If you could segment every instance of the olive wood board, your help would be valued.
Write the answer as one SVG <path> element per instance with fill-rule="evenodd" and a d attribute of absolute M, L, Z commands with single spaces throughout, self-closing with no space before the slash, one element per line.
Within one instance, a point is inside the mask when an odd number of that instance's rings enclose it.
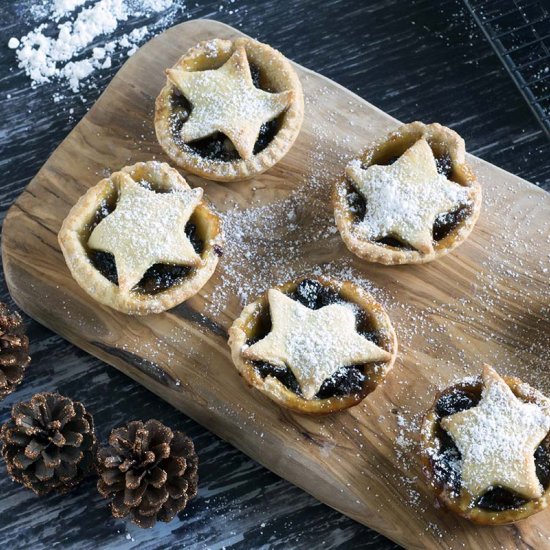
<path fill-rule="evenodd" d="M 481 217 L 470 239 L 451 255 L 427 265 L 389 267 L 365 263 L 351 256 L 334 230 L 329 196 L 331 183 L 344 172 L 345 159 L 360 152 L 371 140 L 396 127 L 397 121 L 325 77 L 296 65 L 306 96 L 306 113 L 301 133 L 288 155 L 272 169 L 251 181 L 222 184 L 189 177 L 191 184 L 204 186 L 206 195 L 221 212 L 280 201 L 305 182 L 315 178 L 310 204 L 322 204 L 323 216 L 312 216 L 309 200 L 296 213 L 298 227 L 326 220 L 327 230 L 304 242 L 301 255 L 308 266 L 326 268 L 341 262 L 380 290 L 401 342 L 398 361 L 385 382 L 359 406 L 335 415 L 315 418 L 285 411 L 257 392 L 246 387 L 231 362 L 226 332 L 243 307 L 237 292 L 231 292 L 213 308 L 217 285 L 223 285 L 224 262 L 233 262 L 246 278 L 246 257 L 239 260 L 223 257 L 215 275 L 198 295 L 164 314 L 133 318 L 100 305 L 83 292 L 71 277 L 56 240 L 61 223 L 80 195 L 109 172 L 141 160 L 167 160 L 156 141 L 152 121 L 155 98 L 165 81 L 164 70 L 196 42 L 214 37 L 233 38 L 243 33 L 216 21 L 193 20 L 174 27 L 145 45 L 127 61 L 89 112 L 60 145 L 10 209 L 3 225 L 2 252 L 7 285 L 16 303 L 33 318 L 81 348 L 111 364 L 276 473 L 310 493 L 318 499 L 408 548 L 550 548 L 550 509 L 512 526 L 477 527 L 437 506 L 422 477 L 416 442 L 419 417 L 432 403 L 435 391 L 450 382 L 479 372 L 484 360 L 510 375 L 518 363 L 521 377 L 543 390 L 547 375 L 550 325 L 548 279 L 550 195 L 530 183 L 478 159 L 469 158 L 483 186 L 484 204 Z M 289 234 L 283 224 L 275 224 L 266 241 L 279 242 Z M 288 266 L 273 262 L 273 283 L 280 282 Z"/>

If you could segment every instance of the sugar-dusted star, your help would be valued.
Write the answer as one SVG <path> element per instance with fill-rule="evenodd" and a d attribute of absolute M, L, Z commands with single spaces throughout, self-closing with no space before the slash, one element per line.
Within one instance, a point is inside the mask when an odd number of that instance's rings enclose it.
<path fill-rule="evenodd" d="M 392 355 L 374 344 L 356 331 L 356 319 L 352 307 L 341 304 L 332 304 L 316 310 L 310 309 L 275 289 L 270 289 L 268 295 L 272 324 L 272 331 L 263 339 L 243 350 L 243 356 L 250 359 L 264 361 L 277 366 L 290 368 L 299 383 L 304 398 L 311 399 L 317 394 L 325 380 L 331 377 L 340 367 L 382 361 L 388 361 Z"/>
<path fill-rule="evenodd" d="M 426 139 L 420 139 L 390 166 L 373 165 L 363 170 L 359 161 L 353 161 L 347 168 L 346 173 L 366 200 L 366 214 L 359 227 L 369 239 L 376 239 L 388 236 L 394 237 L 423 253 L 433 252 L 433 225 L 438 215 L 448 212 L 469 201 L 469 190 L 438 173 L 435 158 Z"/>
<path fill-rule="evenodd" d="M 538 498 L 542 495 L 543 489 L 537 477 L 534 454 L 537 447 L 550 431 L 550 412 L 547 404 L 525 403 L 517 398 L 503 379 L 490 366 L 485 366 L 482 375 L 484 387 L 481 401 L 474 407 L 441 419 L 441 427 L 450 434 L 462 456 L 462 484 L 474 500 L 493 487 L 502 487 L 515 492 L 528 499 Z"/>
<path fill-rule="evenodd" d="M 119 188 L 119 196 L 116 209 L 99 223 L 92 232 L 88 241 L 88 247 L 110 253 L 114 255 L 120 291 L 128 292 L 140 281 L 147 270 L 156 263 L 195 266 L 201 264 L 201 258 L 195 251 L 185 232 L 185 227 L 191 215 L 201 200 L 203 192 L 200 188 L 179 190 L 169 193 L 160 193 L 147 189 L 136 182 L 128 174 L 116 174 L 112 176 Z"/>
<path fill-rule="evenodd" d="M 168 69 L 167 74 L 169 79 L 183 94 L 193 107 L 191 113 L 181 130 L 181 138 L 185 143 L 209 136 L 216 132 L 222 132 L 230 139 L 242 159 L 249 159 L 253 154 L 253 150 L 263 124 L 274 119 L 288 107 L 292 100 L 294 93 L 290 90 L 278 93 L 269 93 L 256 87 L 253 82 L 245 48 L 242 46 L 237 48 L 225 64 L 216 70 L 194 71 L 185 71 L 181 69 Z"/>

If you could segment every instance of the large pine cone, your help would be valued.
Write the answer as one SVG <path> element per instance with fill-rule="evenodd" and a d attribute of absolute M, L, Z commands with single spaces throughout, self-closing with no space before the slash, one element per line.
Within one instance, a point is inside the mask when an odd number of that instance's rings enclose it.
<path fill-rule="evenodd" d="M 33 490 L 37 495 L 43 495 L 55 490 L 60 493 L 68 492 L 81 481 L 94 465 L 96 442 L 92 417 L 80 403 L 55 393 L 40 393 L 34 395 L 29 402 L 17 403 L 12 410 L 12 418 L 1 427 L 0 438 L 3 444 L 2 453 L 9 473 L 14 480 Z"/>
<path fill-rule="evenodd" d="M 98 452 L 98 489 L 101 495 L 107 498 L 112 498 L 111 509 L 114 517 L 125 517 L 130 515 L 133 522 L 141 527 L 148 528 L 153 526 L 157 520 L 168 522 L 186 507 L 188 500 L 196 496 L 198 480 L 198 459 L 192 441 L 184 433 L 172 430 L 155 419 L 145 422 L 133 421 L 122 427 L 114 429 L 110 434 L 108 446 L 101 448 Z"/>
<path fill-rule="evenodd" d="M 29 345 L 29 341 L 27 337 L 24 333 L 24 327 L 20 315 L 15 312 L 11 312 L 5 304 L 0 303 L 0 399 L 2 399 L 12 392 L 18 384 L 22 381 L 26 368 L 30 362 L 30 358 L 28 353 Z"/>

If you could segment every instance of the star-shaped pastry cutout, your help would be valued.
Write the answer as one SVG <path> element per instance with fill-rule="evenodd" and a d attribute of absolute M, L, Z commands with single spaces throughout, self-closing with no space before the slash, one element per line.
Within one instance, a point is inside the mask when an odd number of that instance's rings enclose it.
<path fill-rule="evenodd" d="M 128 174 L 114 174 L 113 179 L 119 188 L 119 196 L 115 210 L 103 219 L 93 230 L 88 241 L 88 247 L 113 254 L 117 270 L 119 287 L 122 292 L 128 292 L 140 281 L 147 270 L 156 263 L 195 266 L 201 264 L 201 258 L 195 251 L 185 232 L 185 227 L 191 215 L 201 200 L 203 192 L 202 188 L 177 190 L 169 193 L 158 193 L 148 189 L 136 182 Z"/>
<path fill-rule="evenodd" d="M 230 139 L 242 159 L 249 159 L 253 154 L 253 150 L 263 124 L 274 119 L 288 107 L 294 95 L 291 90 L 278 93 L 269 93 L 254 86 L 245 48 L 242 46 L 237 48 L 224 65 L 215 70 L 193 71 L 185 71 L 181 69 L 168 69 L 167 74 L 169 79 L 183 94 L 193 107 L 191 113 L 181 130 L 181 139 L 185 143 L 212 135 L 216 132 L 221 132 Z"/>
<path fill-rule="evenodd" d="M 517 398 L 503 379 L 490 366 L 485 366 L 482 375 L 484 387 L 481 401 L 474 407 L 441 419 L 441 427 L 450 434 L 462 456 L 462 485 L 475 500 L 493 487 L 502 487 L 515 492 L 527 499 L 539 498 L 542 494 L 543 489 L 536 474 L 534 454 L 537 447 L 550 431 L 550 413 L 547 402 L 543 407 L 533 403 L 526 403 Z"/>
<path fill-rule="evenodd" d="M 290 368 L 299 383 L 304 399 L 311 399 L 317 394 L 325 380 L 331 377 L 340 367 L 382 361 L 389 361 L 391 354 L 379 347 L 357 332 L 355 315 L 351 305 L 332 304 L 316 310 L 312 310 L 275 289 L 270 289 L 268 295 L 272 325 L 271 332 L 264 338 L 243 351 L 243 356 L 248 359 L 264 361 L 276 366 Z"/>
<path fill-rule="evenodd" d="M 366 201 L 366 211 L 364 219 L 357 225 L 368 239 L 374 240 L 388 236 L 394 237 L 423 253 L 433 252 L 433 226 L 438 215 L 451 211 L 469 201 L 469 190 L 438 173 L 435 157 L 426 139 L 420 139 L 390 166 L 373 165 L 363 169 L 359 160 L 354 161 L 348 166 L 346 173 Z"/>

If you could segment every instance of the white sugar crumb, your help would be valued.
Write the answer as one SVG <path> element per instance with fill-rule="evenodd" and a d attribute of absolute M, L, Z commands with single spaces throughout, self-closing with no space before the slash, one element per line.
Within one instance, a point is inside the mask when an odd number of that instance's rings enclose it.
<path fill-rule="evenodd" d="M 80 91 L 83 83 L 95 72 L 112 66 L 113 56 L 132 55 L 138 47 L 150 34 L 168 26 L 173 20 L 176 11 L 184 7 L 173 0 L 97 0 L 92 3 L 82 0 L 57 0 L 41 4 L 34 11 L 38 25 L 23 37 L 10 39 L 8 46 L 16 51 L 18 66 L 25 71 L 33 86 L 55 81 L 65 83 L 72 92 Z M 117 39 L 107 41 L 108 37 L 124 22 L 163 12 L 167 12 L 150 27 L 144 26 L 135 29 Z M 89 50 L 91 45 L 96 45 L 90 55 Z"/>
<path fill-rule="evenodd" d="M 52 6 L 52 16 L 55 21 L 57 21 L 69 13 L 73 11 L 78 7 L 84 4 L 88 0 L 54 0 Z"/>
<path fill-rule="evenodd" d="M 218 53 L 218 49 L 215 42 L 211 40 L 209 40 L 204 44 L 204 48 L 206 57 L 212 58 L 216 58 L 219 54 Z"/>

